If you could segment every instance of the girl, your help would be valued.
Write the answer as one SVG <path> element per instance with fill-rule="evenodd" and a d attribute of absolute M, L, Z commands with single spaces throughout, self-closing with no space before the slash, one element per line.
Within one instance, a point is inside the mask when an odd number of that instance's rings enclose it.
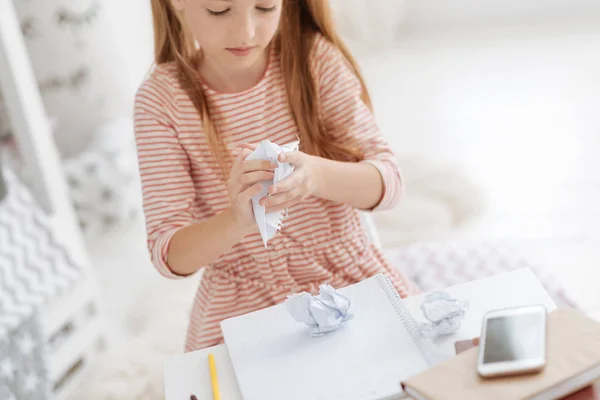
<path fill-rule="evenodd" d="M 157 269 L 168 278 L 186 277 L 205 267 L 193 306 L 186 342 L 186 352 L 221 343 L 220 321 L 282 302 L 294 291 L 317 291 L 320 284 L 327 283 L 339 288 L 380 273 L 387 273 L 403 298 L 415 288 L 385 260 L 380 251 L 370 244 L 362 227 L 358 210 L 379 210 L 394 207 L 401 195 L 401 181 L 394 155 L 382 137 L 371 113 L 369 97 L 358 68 L 334 31 L 327 0 L 152 0 L 155 35 L 155 68 L 136 93 L 135 126 L 150 255 Z M 269 189 L 269 196 L 261 200 L 268 213 L 288 209 L 284 227 L 265 249 L 255 223 L 250 199 L 260 191 L 260 182 L 272 179 L 275 166 L 265 161 L 244 161 L 258 142 L 267 139 L 280 145 L 300 139 L 301 151 L 283 154 L 280 159 L 296 166 L 292 176 Z"/>

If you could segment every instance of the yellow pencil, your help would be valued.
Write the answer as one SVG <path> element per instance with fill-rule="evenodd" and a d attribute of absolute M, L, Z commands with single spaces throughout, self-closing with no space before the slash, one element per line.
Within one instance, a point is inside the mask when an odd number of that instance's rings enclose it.
<path fill-rule="evenodd" d="M 213 399 L 216 400 L 221 400 L 217 375 L 215 359 L 212 353 L 211 352 L 208 356 L 209 367 L 210 371 L 212 388 L 213 392 Z"/>

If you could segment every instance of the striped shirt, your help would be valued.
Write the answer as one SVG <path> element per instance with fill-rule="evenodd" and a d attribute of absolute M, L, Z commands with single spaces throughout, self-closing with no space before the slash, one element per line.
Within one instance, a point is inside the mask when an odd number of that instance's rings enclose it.
<path fill-rule="evenodd" d="M 257 229 L 227 252 L 205 268 L 192 308 L 185 350 L 190 351 L 222 343 L 219 321 L 280 303 L 293 291 L 317 291 L 320 284 L 327 283 L 339 288 L 380 273 L 388 273 L 402 298 L 416 290 L 382 255 L 370 242 L 361 224 L 359 211 L 349 206 L 314 197 L 310 197 L 289 209 L 282 229 L 265 248 Z M 169 278 L 181 278 L 170 270 L 166 257 L 170 241 L 178 230 L 221 213 L 230 207 L 226 184 L 222 181 L 218 163 L 203 132 L 201 120 L 193 104 L 177 82 L 175 65 L 166 63 L 156 66 L 137 92 L 135 104 L 135 133 L 142 186 L 149 252 L 152 260 L 159 272 Z M 360 83 L 340 51 L 322 36 L 315 39 L 310 61 L 318 88 L 321 122 L 331 140 L 359 147 L 365 159 L 379 170 L 384 182 L 384 195 L 376 209 L 387 209 L 396 205 L 401 195 L 401 180 L 395 156 L 383 138 L 369 109 L 361 99 Z M 266 139 L 279 144 L 295 141 L 299 133 L 289 107 L 278 54 L 272 50 L 265 74 L 254 87 L 239 93 L 219 93 L 205 85 L 204 89 L 212 119 L 230 149 L 238 148 L 245 143 L 257 143 Z"/>

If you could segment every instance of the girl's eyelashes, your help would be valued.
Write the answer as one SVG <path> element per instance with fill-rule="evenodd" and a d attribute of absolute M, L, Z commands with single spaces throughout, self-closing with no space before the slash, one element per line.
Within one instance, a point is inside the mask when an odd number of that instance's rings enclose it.
<path fill-rule="evenodd" d="M 273 7 L 257 7 L 257 10 L 267 13 L 276 11 L 276 6 L 271 6 Z"/>
<path fill-rule="evenodd" d="M 222 16 L 226 14 L 231 10 L 229 8 L 224 10 L 218 11 L 216 11 L 208 9 L 207 10 L 208 13 L 213 16 Z M 277 7 L 275 6 L 271 6 L 273 7 L 256 7 L 257 10 L 266 13 L 268 13 L 276 11 Z"/>
<path fill-rule="evenodd" d="M 208 9 L 207 8 L 208 13 L 213 16 L 221 16 L 226 14 L 230 9 L 226 9 L 221 11 L 215 11 Z"/>

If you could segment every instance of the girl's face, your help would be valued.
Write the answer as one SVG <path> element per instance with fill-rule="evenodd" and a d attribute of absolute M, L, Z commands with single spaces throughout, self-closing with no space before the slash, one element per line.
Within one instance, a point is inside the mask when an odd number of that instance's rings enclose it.
<path fill-rule="evenodd" d="M 206 59 L 214 62 L 223 67 L 236 70 L 247 68 L 258 61 L 278 30 L 283 0 L 171 0 L 175 8 L 182 13 L 188 28 L 191 32 L 201 48 Z"/>

